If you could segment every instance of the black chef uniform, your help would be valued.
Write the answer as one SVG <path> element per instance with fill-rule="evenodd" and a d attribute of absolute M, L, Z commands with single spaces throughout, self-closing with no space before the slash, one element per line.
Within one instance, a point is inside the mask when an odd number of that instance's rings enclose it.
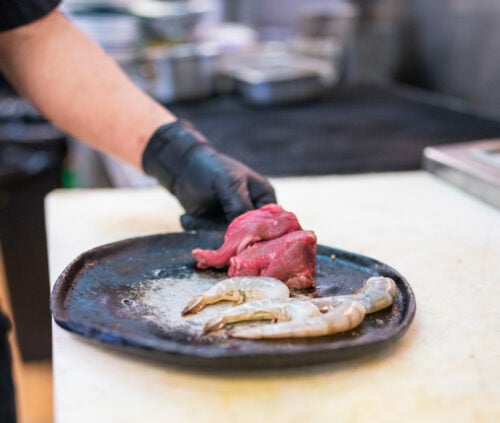
<path fill-rule="evenodd" d="M 0 31 L 6 30 L 30 23 L 41 17 L 46 15 L 60 4 L 62 0 L 0 0 Z"/>

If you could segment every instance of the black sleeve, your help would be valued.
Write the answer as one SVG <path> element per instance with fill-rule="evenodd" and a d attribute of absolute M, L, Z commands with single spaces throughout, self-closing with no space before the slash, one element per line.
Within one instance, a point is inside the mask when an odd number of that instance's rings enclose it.
<path fill-rule="evenodd" d="M 2 312 L 0 307 L 0 422 L 12 423 L 16 423 L 15 394 L 12 373 L 12 361 L 8 337 L 8 333 L 11 327 L 9 320 Z"/>
<path fill-rule="evenodd" d="M 57 7 L 61 2 L 61 0 L 0 0 L 0 31 L 12 29 L 19 26 L 30 23 L 44 16 Z"/>

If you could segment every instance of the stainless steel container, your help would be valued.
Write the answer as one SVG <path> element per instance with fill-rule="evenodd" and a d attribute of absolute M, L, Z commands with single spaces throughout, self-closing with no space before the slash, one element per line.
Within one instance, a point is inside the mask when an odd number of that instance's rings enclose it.
<path fill-rule="evenodd" d="M 345 42 L 346 38 L 350 37 L 355 29 L 359 13 L 359 9 L 349 2 L 337 2 L 330 3 L 327 7 L 313 7 L 311 6 L 302 8 L 302 16 L 300 29 L 300 33 L 305 36 L 314 37 L 336 37 Z"/>
<path fill-rule="evenodd" d="M 168 1 L 150 0 L 133 0 L 130 4 L 129 9 L 130 13 L 140 19 L 145 37 L 150 41 L 166 41 L 176 43 L 183 43 L 196 41 L 199 37 L 198 30 L 203 21 L 212 11 L 212 6 L 210 2 L 204 1 L 172 0 Z"/>
<path fill-rule="evenodd" d="M 238 70 L 234 75 L 234 81 L 237 92 L 247 101 L 254 104 L 270 104 L 290 102 L 315 98 L 321 95 L 323 88 L 321 82 L 320 75 L 312 69 L 298 68 L 294 68 L 287 66 L 260 66 L 251 66 Z"/>
<path fill-rule="evenodd" d="M 202 16 L 211 10 L 204 3 L 181 1 L 138 0 L 131 3 L 129 8 L 104 6 L 100 3 L 74 4 L 68 9 L 71 20 L 98 43 L 114 58 L 135 84 L 162 102 L 167 103 L 174 101 L 203 98 L 214 93 L 214 78 L 218 53 L 217 49 L 214 45 L 207 43 L 184 42 L 196 37 L 194 31 Z"/>
<path fill-rule="evenodd" d="M 144 90 L 163 103 L 170 103 L 175 101 L 199 99 L 205 98 L 213 94 L 215 90 L 215 74 L 219 55 L 216 46 L 209 44 L 181 44 L 171 47 L 146 48 L 140 55 L 133 57 L 125 57 L 118 61 L 131 79 Z"/>
<path fill-rule="evenodd" d="M 329 62 L 297 54 L 287 51 L 275 50 L 263 50 L 250 53 L 240 54 L 228 57 L 220 71 L 221 75 L 225 78 L 224 85 L 232 88 L 248 102 L 259 105 L 292 102 L 311 99 L 321 96 L 325 89 L 333 85 L 337 81 L 335 70 Z"/>

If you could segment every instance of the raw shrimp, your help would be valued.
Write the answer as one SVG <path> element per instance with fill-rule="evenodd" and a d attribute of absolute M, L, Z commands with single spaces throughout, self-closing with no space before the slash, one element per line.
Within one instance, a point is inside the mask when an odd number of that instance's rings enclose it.
<path fill-rule="evenodd" d="M 259 277 L 234 277 L 221 280 L 204 292 L 194 297 L 185 307 L 182 311 L 183 315 L 198 312 L 208 305 L 216 303 L 220 301 L 230 301 L 239 304 L 250 300 L 265 299 L 288 298 L 290 294 L 289 289 L 284 283 L 277 279 L 270 277 Z"/>
<path fill-rule="evenodd" d="M 395 282 L 390 278 L 380 276 L 369 278 L 365 283 L 363 287 L 351 295 L 347 295 L 310 299 L 309 301 L 321 310 L 327 312 L 319 316 L 307 318 L 303 321 L 294 321 L 263 325 L 252 328 L 236 330 L 230 333 L 231 337 L 254 339 L 278 338 L 311 337 L 335 334 L 355 328 L 362 322 L 366 314 L 378 311 L 391 305 L 395 299 L 397 290 Z"/>
<path fill-rule="evenodd" d="M 221 329 L 228 324 L 245 321 L 261 320 L 284 321 L 303 320 L 315 316 L 321 315 L 320 311 L 315 305 L 310 302 L 292 298 L 270 299 L 252 301 L 231 309 L 212 319 L 207 322 L 204 327 L 204 334 Z"/>
<path fill-rule="evenodd" d="M 364 306 L 356 301 L 346 301 L 337 307 L 325 313 L 315 317 L 311 317 L 301 321 L 295 320 L 273 324 L 267 324 L 245 329 L 241 329 L 235 330 L 229 333 L 230 337 L 253 339 L 284 338 L 307 337 L 313 337 L 333 334 L 346 331 L 356 327 L 363 321 L 366 312 Z"/>
<path fill-rule="evenodd" d="M 378 311 L 391 305 L 395 298 L 397 289 L 395 283 L 392 279 L 387 277 L 378 276 L 372 277 L 366 280 L 363 287 L 353 293 L 355 294 L 318 298 L 312 298 L 310 301 L 318 307 L 322 311 L 330 310 L 336 307 L 346 301 L 350 301 L 355 300 L 362 304 L 365 308 L 367 313 L 372 313 Z"/>

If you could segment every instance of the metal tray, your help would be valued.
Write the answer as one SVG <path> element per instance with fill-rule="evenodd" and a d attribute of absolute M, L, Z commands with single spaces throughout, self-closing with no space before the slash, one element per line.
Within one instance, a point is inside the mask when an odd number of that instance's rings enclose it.
<path fill-rule="evenodd" d="M 211 369 L 240 370 L 300 366 L 335 361 L 373 352 L 390 344 L 403 335 L 413 319 L 416 305 L 412 290 L 405 278 L 392 268 L 368 257 L 320 245 L 318 249 L 316 271 L 316 288 L 300 293 L 317 296 L 347 294 L 360 287 L 367 277 L 381 275 L 392 277 L 397 284 L 398 292 L 396 302 L 389 308 L 367 316 L 362 324 L 354 330 L 340 334 L 312 339 L 294 339 L 266 341 L 255 341 L 229 338 L 223 333 L 202 336 L 201 329 L 203 321 L 229 305 L 225 304 L 208 307 L 198 314 L 188 318 L 181 317 L 180 312 L 189 299 L 226 275 L 224 271 L 197 271 L 190 253 L 194 247 L 215 248 L 222 244 L 223 234 L 216 232 L 193 232 L 162 234 L 130 239 L 98 247 L 82 254 L 71 263 L 58 278 L 51 297 L 51 307 L 54 320 L 61 327 L 84 337 L 130 353 L 176 365 Z"/>
<path fill-rule="evenodd" d="M 297 102 L 321 97 L 325 91 L 333 86 L 338 78 L 332 64 L 328 61 L 284 50 L 264 47 L 250 53 L 246 53 L 226 58 L 220 67 L 218 86 L 227 86 L 227 92 L 232 89 L 243 98 L 246 103 L 257 105 L 273 105 Z"/>
<path fill-rule="evenodd" d="M 500 209 L 500 138 L 488 140 L 460 143 L 430 147 L 425 147 L 423 155 L 423 163 L 424 169 L 449 182 L 469 193 Z"/>

